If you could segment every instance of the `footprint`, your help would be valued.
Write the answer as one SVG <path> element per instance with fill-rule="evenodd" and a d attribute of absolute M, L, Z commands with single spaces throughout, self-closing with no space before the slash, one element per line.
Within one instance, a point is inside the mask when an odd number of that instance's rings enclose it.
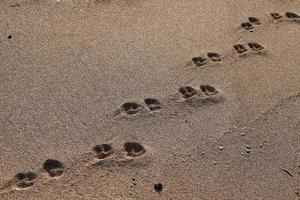
<path fill-rule="evenodd" d="M 208 58 L 214 62 L 220 62 L 222 60 L 221 55 L 220 55 L 216 53 L 209 52 L 208 54 L 207 52 L 207 56 L 210 57 Z"/>
<path fill-rule="evenodd" d="M 128 156 L 133 157 L 137 157 L 143 155 L 146 151 L 144 147 L 139 143 L 135 142 L 128 142 L 124 143 L 124 148 L 127 153 Z"/>
<path fill-rule="evenodd" d="M 264 49 L 265 48 L 261 45 L 255 42 L 251 43 L 248 43 L 248 45 L 250 48 L 251 49 L 255 51 L 260 51 Z"/>
<path fill-rule="evenodd" d="M 157 99 L 153 98 L 148 98 L 144 99 L 144 101 L 145 103 L 151 111 L 157 111 L 161 109 L 161 104 Z"/>
<path fill-rule="evenodd" d="M 178 89 L 179 93 L 183 96 L 184 99 L 192 98 L 191 97 L 196 95 L 197 93 L 196 89 L 192 88 L 194 87 L 188 86 L 183 86 Z"/>
<path fill-rule="evenodd" d="M 248 51 L 248 50 L 244 45 L 240 44 L 237 44 L 233 46 L 235 50 L 238 54 L 242 54 Z"/>
<path fill-rule="evenodd" d="M 101 159 L 107 158 L 109 156 L 114 152 L 112 145 L 108 144 L 102 144 L 100 145 L 95 145 L 92 150 L 95 154 L 96 158 Z"/>
<path fill-rule="evenodd" d="M 59 161 L 57 160 L 50 159 L 46 160 L 43 164 L 43 169 L 47 172 L 50 177 L 61 176 L 63 174 L 64 168 L 63 164 Z"/>
<path fill-rule="evenodd" d="M 208 85 L 200 85 L 200 87 L 201 91 L 207 95 L 207 96 L 212 95 L 214 95 L 218 93 L 218 92 L 215 87 Z"/>
<path fill-rule="evenodd" d="M 132 115 L 132 114 L 136 114 L 140 111 L 141 107 L 141 105 L 135 102 L 128 102 L 124 103 L 121 107 L 121 111 L 122 111 L 127 114 Z"/>
<path fill-rule="evenodd" d="M 23 188 L 27 188 L 33 185 L 35 180 L 36 180 L 37 176 L 37 174 L 33 172 L 29 171 L 30 172 L 25 172 L 17 173 L 14 177 L 14 183 L 18 186 L 16 187 Z"/>
<path fill-rule="evenodd" d="M 256 25 L 261 25 L 261 23 L 259 19 L 255 17 L 249 17 L 248 19 L 251 24 Z"/>
<path fill-rule="evenodd" d="M 206 64 L 207 63 L 207 59 L 203 57 L 199 56 L 200 57 L 194 57 L 192 58 L 192 62 L 197 66 L 202 66 Z"/>
<path fill-rule="evenodd" d="M 290 19 L 292 20 L 299 19 L 300 19 L 300 16 L 292 12 L 286 12 L 286 16 Z"/>
<path fill-rule="evenodd" d="M 282 18 L 282 17 L 283 16 L 278 13 L 275 12 L 270 14 L 271 15 L 273 19 L 278 20 Z"/>
<path fill-rule="evenodd" d="M 251 31 L 249 32 L 253 32 L 253 30 L 254 26 L 249 22 L 243 22 L 242 24 L 241 22 L 241 27 L 245 29 Z"/>

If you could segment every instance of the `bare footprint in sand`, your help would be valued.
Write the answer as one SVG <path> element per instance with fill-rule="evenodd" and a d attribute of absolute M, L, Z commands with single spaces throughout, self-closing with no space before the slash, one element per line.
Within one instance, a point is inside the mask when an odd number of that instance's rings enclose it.
<path fill-rule="evenodd" d="M 248 43 L 248 47 L 249 46 L 251 50 L 256 51 L 260 51 L 264 50 L 264 47 L 258 43 L 254 42 L 250 43 Z"/>
<path fill-rule="evenodd" d="M 235 44 L 233 47 L 235 51 L 239 54 L 243 54 L 249 50 L 243 45 L 241 44 Z"/>
<path fill-rule="evenodd" d="M 140 143 L 136 142 L 127 142 L 125 143 L 124 144 L 124 149 L 129 157 L 137 157 L 142 155 L 145 154 L 146 151 L 144 147 Z"/>
<path fill-rule="evenodd" d="M 200 88 L 203 93 L 207 96 L 214 95 L 218 93 L 217 89 L 214 87 L 210 85 L 200 85 Z"/>
<path fill-rule="evenodd" d="M 62 175 L 64 171 L 64 167 L 62 163 L 60 161 L 51 159 L 46 160 L 43 164 L 43 169 L 47 172 L 50 177 L 62 176 L 60 175 Z"/>
<path fill-rule="evenodd" d="M 292 12 L 286 12 L 287 19 L 288 18 L 291 20 L 295 20 L 300 19 L 300 16 Z"/>
<path fill-rule="evenodd" d="M 27 172 L 23 172 L 17 173 L 14 177 L 13 181 L 18 188 L 27 188 L 32 186 L 37 178 L 37 174 L 33 172 L 29 171 Z"/>
<path fill-rule="evenodd" d="M 255 17 L 249 17 L 248 19 L 251 24 L 256 25 L 261 25 L 261 23 L 259 19 Z"/>
<path fill-rule="evenodd" d="M 157 111 L 161 109 L 161 104 L 157 99 L 153 98 L 148 98 L 144 99 L 145 104 L 146 104 L 150 111 Z"/>
<path fill-rule="evenodd" d="M 99 159 L 103 159 L 106 158 L 112 154 L 113 154 L 114 151 L 112 145 L 108 144 L 102 144 L 100 145 L 95 145 L 92 150 L 93 150 L 94 154 L 95 152 L 95 157 Z"/>
<path fill-rule="evenodd" d="M 193 61 L 194 65 L 198 66 L 202 66 L 206 64 L 208 62 L 207 58 L 205 58 L 200 56 L 198 57 L 193 57 L 192 59 L 192 63 Z"/>
<path fill-rule="evenodd" d="M 182 96 L 184 99 L 187 99 L 192 97 L 196 95 L 197 95 L 197 90 L 190 86 L 183 86 L 179 88 L 178 91 Z"/>
<path fill-rule="evenodd" d="M 208 58 L 214 62 L 218 62 L 222 61 L 222 56 L 219 54 L 211 52 L 210 52 L 208 53 L 207 54 Z"/>

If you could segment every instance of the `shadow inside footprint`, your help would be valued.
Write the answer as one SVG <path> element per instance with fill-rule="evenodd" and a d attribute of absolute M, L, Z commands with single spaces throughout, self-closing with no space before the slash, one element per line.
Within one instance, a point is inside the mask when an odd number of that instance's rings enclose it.
<path fill-rule="evenodd" d="M 293 20 L 297 19 L 300 19 L 300 16 L 292 12 L 286 12 L 287 19 L 288 18 Z"/>
<path fill-rule="evenodd" d="M 214 62 L 218 62 L 222 60 L 221 55 L 220 55 L 216 53 L 209 52 L 208 54 L 207 52 L 207 55 L 209 58 L 210 59 Z"/>
<path fill-rule="evenodd" d="M 207 63 L 207 59 L 203 57 L 199 57 L 201 56 L 197 57 L 193 57 L 192 59 L 193 63 L 197 66 L 202 66 L 206 64 Z"/>
<path fill-rule="evenodd" d="M 201 91 L 207 95 L 213 95 L 218 93 L 218 92 L 215 87 L 208 85 L 200 85 L 200 87 Z"/>
<path fill-rule="evenodd" d="M 241 22 L 241 27 L 252 32 L 254 27 L 250 22 L 243 22 L 242 24 Z"/>
<path fill-rule="evenodd" d="M 269 14 L 271 15 L 273 19 L 278 20 L 282 18 L 282 17 L 283 16 L 278 13 L 274 13 L 276 12 Z"/>
<path fill-rule="evenodd" d="M 107 157 L 113 153 L 114 151 L 112 145 L 108 144 L 103 144 L 99 145 L 95 145 L 92 150 L 93 150 L 93 151 L 95 154 L 96 158 L 101 159 L 103 159 Z"/>
<path fill-rule="evenodd" d="M 191 97 L 196 95 L 197 93 L 196 89 L 192 88 L 194 87 L 188 86 L 183 86 L 178 89 L 179 93 L 183 96 L 184 99 L 187 99 Z"/>
<path fill-rule="evenodd" d="M 14 177 L 14 181 L 17 186 L 21 188 L 25 188 L 29 187 L 33 185 L 36 178 L 37 178 L 37 174 L 29 171 L 30 172 L 25 172 L 17 173 Z"/>
<path fill-rule="evenodd" d="M 124 144 L 124 148 L 127 153 L 128 156 L 135 157 L 143 155 L 146 151 L 144 147 L 139 143 L 135 142 L 127 142 L 125 143 Z"/>
<path fill-rule="evenodd" d="M 255 42 L 251 43 L 248 43 L 248 45 L 250 48 L 251 49 L 255 51 L 260 51 L 264 49 L 265 48 L 261 45 Z"/>
<path fill-rule="evenodd" d="M 161 109 L 161 104 L 157 99 L 153 98 L 148 98 L 144 99 L 144 101 L 145 103 L 151 111 L 156 111 Z"/>
<path fill-rule="evenodd" d="M 46 160 L 43 164 L 43 169 L 47 172 L 50 177 L 61 176 L 63 174 L 64 168 L 63 164 L 59 161 L 57 160 L 50 159 Z"/>
<path fill-rule="evenodd" d="M 241 44 L 237 44 L 233 46 L 233 47 L 238 54 L 242 54 L 248 51 L 248 49 L 245 49 L 247 48 L 243 45 Z"/>
<path fill-rule="evenodd" d="M 124 103 L 121 107 L 122 111 L 126 112 L 125 113 L 130 115 L 138 113 L 141 108 L 141 105 L 137 103 L 133 102 L 128 102 Z"/>
<path fill-rule="evenodd" d="M 255 17 L 249 17 L 248 19 L 251 24 L 256 25 L 261 25 L 261 23 L 259 19 Z"/>

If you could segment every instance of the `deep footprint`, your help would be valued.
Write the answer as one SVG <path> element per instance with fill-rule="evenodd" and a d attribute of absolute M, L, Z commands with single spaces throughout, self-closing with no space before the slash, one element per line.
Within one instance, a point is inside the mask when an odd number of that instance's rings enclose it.
<path fill-rule="evenodd" d="M 243 22 L 245 23 L 241 23 L 241 27 L 252 32 L 254 27 L 250 22 Z"/>
<path fill-rule="evenodd" d="M 286 12 L 286 16 L 290 19 L 295 20 L 296 19 L 300 19 L 300 16 L 292 12 Z"/>
<path fill-rule="evenodd" d="M 248 43 L 248 45 L 250 48 L 251 49 L 255 51 L 260 51 L 264 49 L 265 48 L 261 45 L 255 42 L 251 43 Z"/>
<path fill-rule="evenodd" d="M 37 174 L 33 172 L 28 171 L 30 172 L 25 172 L 17 173 L 14 177 L 14 181 L 17 186 L 21 188 L 26 188 L 32 186 L 37 177 Z"/>
<path fill-rule="evenodd" d="M 109 156 L 114 152 L 112 145 L 108 144 L 102 144 L 100 145 L 95 145 L 92 150 L 95 154 L 96 158 L 101 159 L 107 158 Z"/>
<path fill-rule="evenodd" d="M 145 103 L 151 111 L 156 111 L 161 109 L 161 104 L 157 99 L 151 98 L 148 98 L 144 99 L 144 101 Z"/>
<path fill-rule="evenodd" d="M 278 13 L 274 13 L 276 12 L 269 14 L 271 15 L 273 19 L 278 20 L 282 18 L 282 17 L 283 16 Z"/>
<path fill-rule="evenodd" d="M 141 108 L 141 105 L 137 103 L 133 102 L 128 102 L 124 103 L 121 107 L 121 108 L 125 113 L 130 115 L 138 113 Z"/>
<path fill-rule="evenodd" d="M 48 173 L 50 177 L 61 176 L 63 174 L 64 168 L 63 164 L 59 161 L 57 160 L 50 159 L 46 160 L 43 164 L 43 169 Z"/>
<path fill-rule="evenodd" d="M 125 143 L 124 144 L 124 148 L 127 153 L 128 156 L 135 157 L 143 155 L 146 151 L 144 147 L 139 143 L 135 142 L 127 142 Z"/>
<path fill-rule="evenodd" d="M 203 57 L 199 57 L 201 56 L 197 57 L 193 57 L 192 59 L 193 63 L 197 66 L 202 66 L 206 64 L 207 63 L 207 59 Z"/>
<path fill-rule="evenodd" d="M 192 88 L 194 87 L 188 86 L 183 86 L 178 89 L 179 93 L 183 96 L 184 99 L 192 98 L 191 97 L 196 95 L 197 93 L 196 89 Z"/>
<path fill-rule="evenodd" d="M 238 54 L 242 54 L 248 51 L 248 49 L 245 49 L 247 48 L 243 45 L 241 44 L 237 44 L 233 46 L 233 47 Z"/>
<path fill-rule="evenodd" d="M 200 87 L 201 91 L 207 95 L 213 95 L 218 93 L 218 92 L 215 87 L 208 85 L 200 85 Z"/>
<path fill-rule="evenodd" d="M 210 59 L 214 62 L 220 62 L 222 60 L 221 55 L 220 55 L 216 53 L 209 52 L 208 54 L 207 52 L 207 55 L 209 58 Z"/>
<path fill-rule="evenodd" d="M 248 19 L 251 24 L 256 25 L 261 25 L 261 23 L 259 19 L 255 17 L 249 17 Z"/>

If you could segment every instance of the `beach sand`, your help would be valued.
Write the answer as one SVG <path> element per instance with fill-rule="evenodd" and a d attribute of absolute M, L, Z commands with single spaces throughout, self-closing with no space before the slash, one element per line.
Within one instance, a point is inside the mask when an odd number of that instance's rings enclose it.
<path fill-rule="evenodd" d="M 300 0 L 154 0 L 150 1 L 130 0 L 1 0 L 0 6 L 0 199 L 57 199 L 158 200 L 289 200 L 300 199 L 300 19 L 292 13 L 300 15 Z"/>

